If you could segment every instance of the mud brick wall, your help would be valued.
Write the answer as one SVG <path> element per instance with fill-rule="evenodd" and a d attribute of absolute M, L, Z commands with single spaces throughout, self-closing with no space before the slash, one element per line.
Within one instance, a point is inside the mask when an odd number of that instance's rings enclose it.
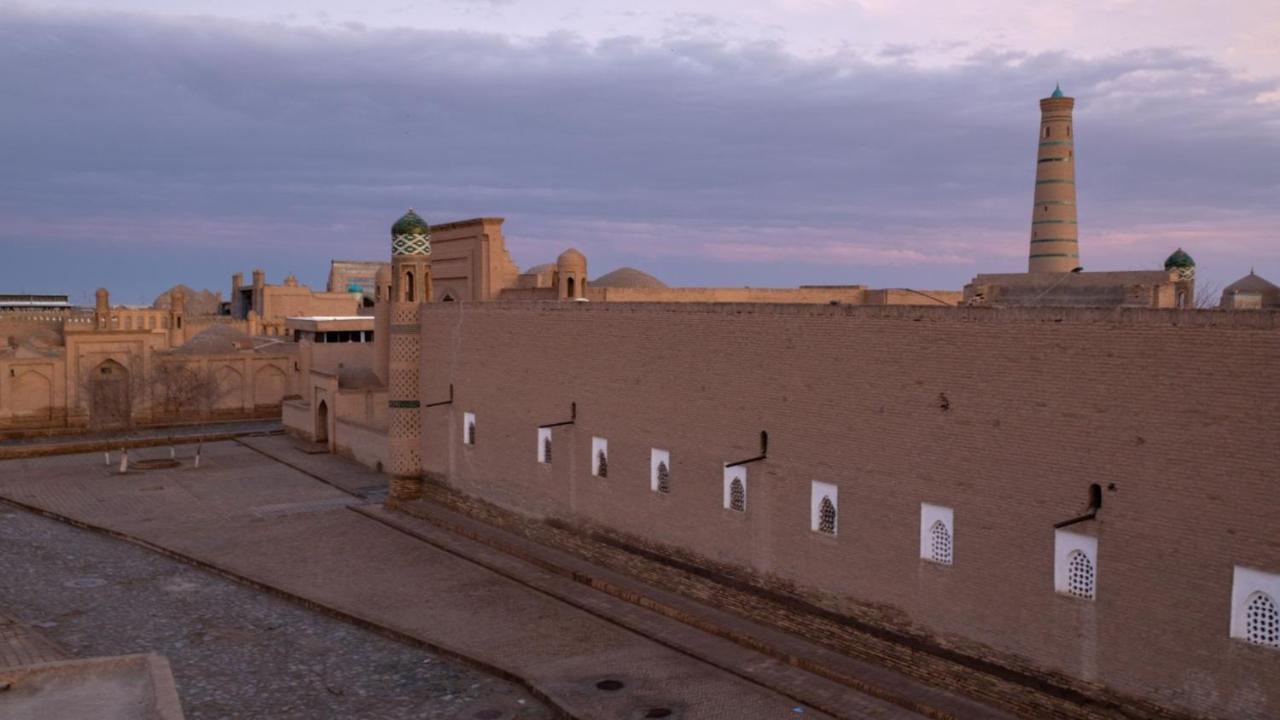
<path fill-rule="evenodd" d="M 422 313 L 421 398 L 444 398 L 454 383 L 455 404 L 423 410 L 420 447 L 425 469 L 458 490 L 523 515 L 607 532 L 741 574 L 828 609 L 984 656 L 985 660 L 1068 678 L 1193 714 L 1256 718 L 1280 716 L 1280 653 L 1228 638 L 1232 569 L 1237 564 L 1280 573 L 1280 495 L 1273 489 L 1280 457 L 1280 323 L 1274 313 L 742 305 L 487 303 L 427 306 Z M 1098 518 L 1075 527 L 1098 538 L 1098 595 L 1093 603 L 1058 595 L 1053 588 L 1053 524 L 1083 514 L 1092 482 L 1107 488 Z M 955 564 L 945 568 L 919 559 L 920 503 L 954 508 Z M 722 508 L 722 465 L 758 454 L 760 430 L 769 431 L 769 459 L 749 466 L 745 514 Z M 810 483 L 816 479 L 839 487 L 839 535 L 830 538 L 810 531 Z M 553 463 L 536 462 L 536 426 L 570 419 L 570 402 L 577 402 L 576 423 L 553 429 Z M 650 448 L 670 451 L 670 494 L 650 491 Z M 591 476 L 591 437 L 608 438 L 608 478 Z M 477 416 L 477 443 L 462 444 L 463 412 Z"/>

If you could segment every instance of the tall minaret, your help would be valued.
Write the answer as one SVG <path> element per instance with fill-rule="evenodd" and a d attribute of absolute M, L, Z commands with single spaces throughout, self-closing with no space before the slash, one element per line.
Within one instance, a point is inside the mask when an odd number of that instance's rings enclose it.
<path fill-rule="evenodd" d="M 427 223 L 411 209 L 392 226 L 391 300 L 389 304 L 388 392 L 389 404 L 389 425 L 388 432 L 390 472 L 393 477 L 390 483 L 391 501 L 412 499 L 420 496 L 422 483 L 422 461 L 420 447 L 421 425 L 419 390 L 419 367 L 421 355 L 419 313 L 420 306 L 430 300 L 432 291 L 430 229 Z"/>
<path fill-rule="evenodd" d="M 1041 116 L 1029 258 L 1028 272 L 1068 272 L 1079 266 L 1077 217 L 1072 122 L 1073 98 L 1065 96 L 1057 86 L 1051 96 L 1040 100 Z"/>

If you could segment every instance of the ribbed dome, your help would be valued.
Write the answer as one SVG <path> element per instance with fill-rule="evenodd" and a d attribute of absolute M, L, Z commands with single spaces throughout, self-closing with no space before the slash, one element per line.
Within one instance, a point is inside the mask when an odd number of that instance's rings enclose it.
<path fill-rule="evenodd" d="M 630 267 L 621 267 L 595 279 L 591 284 L 596 287 L 613 288 L 667 288 L 668 286 L 656 277 L 637 269 Z"/>
<path fill-rule="evenodd" d="M 1195 267 L 1195 263 L 1191 256 L 1182 249 L 1179 248 L 1167 258 L 1163 266 L 1167 270 L 1178 268 L 1190 268 Z"/>
<path fill-rule="evenodd" d="M 429 224 L 419 216 L 413 209 L 409 209 L 405 214 L 394 223 L 391 229 L 391 235 L 420 234 L 425 234 L 429 235 Z"/>

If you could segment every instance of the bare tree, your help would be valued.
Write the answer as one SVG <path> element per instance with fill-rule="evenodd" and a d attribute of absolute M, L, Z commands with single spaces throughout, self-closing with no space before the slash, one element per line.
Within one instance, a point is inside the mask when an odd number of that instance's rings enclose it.
<path fill-rule="evenodd" d="M 208 366 L 181 361 L 160 361 L 155 364 L 152 381 L 156 403 L 165 414 L 186 417 L 207 416 L 228 393 L 230 389 L 218 376 L 215 370 Z"/>
<path fill-rule="evenodd" d="M 1219 307 L 1219 300 L 1221 293 L 1221 289 L 1219 285 L 1214 283 L 1206 283 L 1202 285 L 1197 284 L 1193 306 L 1196 309 L 1215 309 Z"/>

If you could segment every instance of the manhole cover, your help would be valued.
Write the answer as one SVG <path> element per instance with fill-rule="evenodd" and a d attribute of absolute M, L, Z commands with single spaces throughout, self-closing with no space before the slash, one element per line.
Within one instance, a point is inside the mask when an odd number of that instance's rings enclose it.
<path fill-rule="evenodd" d="M 615 679 L 606 679 L 597 682 L 595 685 L 596 688 L 603 691 L 612 692 L 623 689 L 625 685 L 622 681 Z"/>
<path fill-rule="evenodd" d="M 663 706 L 658 705 L 649 707 L 642 707 L 633 711 L 627 715 L 629 720 L 678 720 L 682 717 L 682 713 L 677 707 Z"/>
<path fill-rule="evenodd" d="M 88 577 L 86 578 L 79 578 L 68 581 L 64 583 L 64 587 L 75 588 L 93 588 L 102 586 L 108 583 L 105 579 Z"/>
<path fill-rule="evenodd" d="M 182 464 L 178 460 L 167 458 L 159 458 L 155 459 L 146 459 L 137 461 L 132 464 L 135 468 L 144 470 L 157 469 L 169 469 L 178 467 Z"/>

